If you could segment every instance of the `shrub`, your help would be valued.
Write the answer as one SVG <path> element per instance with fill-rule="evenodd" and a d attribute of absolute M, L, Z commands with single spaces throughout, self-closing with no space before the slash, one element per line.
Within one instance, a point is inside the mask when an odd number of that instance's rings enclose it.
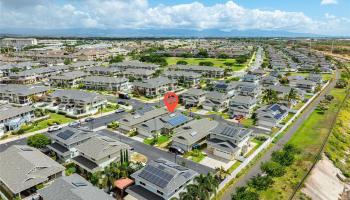
<path fill-rule="evenodd" d="M 261 170 L 270 176 L 275 177 L 279 177 L 284 175 L 285 174 L 285 170 L 283 166 L 278 163 L 270 161 L 268 162 L 266 162 L 261 165 Z"/>
<path fill-rule="evenodd" d="M 274 182 L 270 176 L 259 176 L 252 178 L 248 183 L 249 186 L 256 189 L 257 190 L 265 190 L 269 188 L 269 186 L 273 184 Z"/>
<path fill-rule="evenodd" d="M 281 150 L 282 151 L 276 151 L 272 153 L 272 160 L 282 165 L 283 166 L 290 166 L 294 161 L 294 154 Z"/>
<path fill-rule="evenodd" d="M 212 66 L 215 64 L 213 62 L 207 61 L 203 61 L 199 62 L 199 65 L 202 66 Z"/>
<path fill-rule="evenodd" d="M 179 60 L 179 62 L 178 60 L 176 64 L 181 65 L 187 65 L 188 63 L 187 62 L 183 60 Z"/>
<path fill-rule="evenodd" d="M 28 137 L 27 144 L 32 147 L 37 148 L 42 148 L 51 143 L 51 139 L 46 136 L 47 135 L 41 134 L 38 134 Z"/>
<path fill-rule="evenodd" d="M 236 194 L 235 192 L 232 196 L 232 200 L 259 200 L 259 194 L 255 192 L 250 190 L 246 187 L 240 187 L 236 189 Z"/>

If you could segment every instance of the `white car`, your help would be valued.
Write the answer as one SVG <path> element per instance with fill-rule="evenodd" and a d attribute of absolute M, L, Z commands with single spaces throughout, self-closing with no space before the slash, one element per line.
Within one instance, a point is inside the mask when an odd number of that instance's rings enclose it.
<path fill-rule="evenodd" d="M 62 126 L 58 125 L 53 125 L 55 126 L 52 126 L 48 128 L 48 132 L 58 131 L 58 130 L 62 129 Z"/>

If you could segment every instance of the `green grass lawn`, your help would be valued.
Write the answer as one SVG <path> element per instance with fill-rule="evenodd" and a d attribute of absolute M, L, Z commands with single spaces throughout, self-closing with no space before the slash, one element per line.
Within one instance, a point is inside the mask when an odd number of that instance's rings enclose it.
<path fill-rule="evenodd" d="M 189 151 L 184 154 L 183 157 L 191 159 L 193 161 L 198 163 L 199 162 L 205 158 L 206 156 L 201 150 L 195 149 L 196 150 Z"/>
<path fill-rule="evenodd" d="M 241 163 L 240 161 L 236 160 L 236 162 L 228 169 L 228 173 L 232 173 Z"/>
<path fill-rule="evenodd" d="M 250 118 L 246 118 L 242 120 L 240 121 L 242 122 L 240 122 L 243 126 L 248 128 L 249 127 L 250 127 L 254 126 L 254 120 Z"/>
<path fill-rule="evenodd" d="M 166 57 L 166 62 L 167 60 L 168 65 L 173 65 L 177 63 L 177 61 L 178 61 L 182 60 L 187 62 L 189 66 L 190 65 L 199 65 L 199 63 L 205 61 L 209 61 L 213 63 L 215 67 L 225 67 L 225 62 L 234 63 L 233 67 L 232 65 L 232 70 L 234 71 L 238 71 L 244 69 L 246 66 L 246 64 L 240 64 L 236 63 L 235 59 L 227 59 L 209 58 L 193 58 L 175 57 Z"/>
<path fill-rule="evenodd" d="M 117 104 L 108 104 L 102 109 L 102 113 L 109 112 L 113 111 L 119 108 L 119 105 Z"/>
<path fill-rule="evenodd" d="M 218 112 L 212 111 L 210 111 L 206 114 L 210 115 L 213 114 L 221 116 L 225 119 L 229 119 L 229 114 L 227 113 Z"/>
<path fill-rule="evenodd" d="M 170 138 L 168 136 L 162 135 L 160 137 L 159 135 L 157 142 L 156 140 L 155 144 L 160 145 L 168 141 L 169 141 Z M 144 143 L 149 145 L 153 145 L 152 144 L 154 140 L 154 138 L 146 138 L 145 140 L 144 138 Z"/>
<path fill-rule="evenodd" d="M 252 141 L 253 142 L 257 144 L 245 155 L 243 156 L 247 158 L 248 157 L 257 149 L 265 142 L 263 141 L 261 141 L 254 138 Z"/>
<path fill-rule="evenodd" d="M 49 127 L 50 125 L 51 124 L 57 122 L 60 124 L 63 124 L 68 123 L 74 121 L 74 119 L 66 117 L 66 116 L 60 114 L 54 113 L 49 113 L 50 117 L 50 118 L 39 122 L 35 124 L 25 131 L 25 133 L 33 132 L 36 131 L 44 129 Z"/>
<path fill-rule="evenodd" d="M 294 187 L 299 183 L 310 167 L 315 158 L 316 155 L 331 126 L 332 121 L 336 115 L 336 112 L 342 100 L 345 96 L 345 89 L 334 89 L 330 92 L 335 98 L 329 105 L 329 110 L 323 114 L 319 114 L 316 110 L 311 114 L 308 119 L 304 121 L 303 125 L 299 127 L 299 128 L 288 143 L 292 144 L 301 150 L 301 153 L 296 156 L 296 160 L 290 167 L 286 168 L 286 174 L 283 176 L 278 178 L 274 178 L 275 183 L 268 189 L 260 193 L 260 199 L 272 200 L 276 199 L 287 199 L 292 192 Z M 298 195 L 302 195 L 299 192 Z"/>
<path fill-rule="evenodd" d="M 281 122 L 284 123 L 284 124 L 288 122 L 294 115 L 293 113 L 288 113 L 287 117 Z"/>

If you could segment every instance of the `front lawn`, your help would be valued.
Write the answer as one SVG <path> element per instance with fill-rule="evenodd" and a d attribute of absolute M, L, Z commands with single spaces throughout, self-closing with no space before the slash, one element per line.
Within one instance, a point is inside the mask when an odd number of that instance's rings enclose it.
<path fill-rule="evenodd" d="M 228 173 L 230 173 L 230 174 L 242 163 L 240 161 L 236 160 L 234 164 L 228 169 Z"/>
<path fill-rule="evenodd" d="M 117 104 L 108 104 L 103 108 L 102 109 L 102 113 L 104 113 L 114 111 L 119 108 L 119 105 Z"/>
<path fill-rule="evenodd" d="M 156 145 L 160 145 L 168 141 L 169 141 L 170 137 L 169 139 L 169 136 L 164 135 L 160 135 L 157 139 L 153 138 L 148 138 L 144 139 L 144 143 L 149 145 L 153 145 L 151 146 L 158 144 Z"/>
<path fill-rule="evenodd" d="M 254 126 L 254 120 L 250 118 L 244 118 L 246 119 L 242 119 L 240 122 L 244 127 L 248 128 Z"/>
<path fill-rule="evenodd" d="M 190 151 L 189 151 L 184 154 L 183 157 L 187 158 L 193 161 L 198 163 L 206 157 L 206 156 L 201 150 L 195 149 Z"/>
<path fill-rule="evenodd" d="M 49 113 L 50 118 L 39 122 L 32 123 L 28 125 L 24 125 L 21 129 L 23 129 L 25 134 L 26 133 L 27 133 L 36 131 L 44 129 L 55 124 L 63 124 L 68 123 L 74 121 L 74 119 L 66 117 L 67 116 L 55 113 Z"/>

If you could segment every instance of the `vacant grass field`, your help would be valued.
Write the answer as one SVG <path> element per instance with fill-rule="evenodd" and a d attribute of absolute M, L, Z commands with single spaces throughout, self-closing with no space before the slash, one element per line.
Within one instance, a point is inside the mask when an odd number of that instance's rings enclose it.
<path fill-rule="evenodd" d="M 283 176 L 278 178 L 274 178 L 274 184 L 267 190 L 260 193 L 261 199 L 269 200 L 278 199 L 288 199 L 292 192 L 294 187 L 295 187 L 306 173 L 312 164 L 319 149 L 328 132 L 331 127 L 332 120 L 336 117 L 336 112 L 341 102 L 345 96 L 345 89 L 333 89 L 331 93 L 335 98 L 329 105 L 329 109 L 324 114 L 320 114 L 316 111 L 314 111 L 299 129 L 298 129 L 289 142 L 289 143 L 294 145 L 301 150 L 301 153 L 297 155 L 296 160 L 290 167 L 286 168 L 286 174 Z"/>
<path fill-rule="evenodd" d="M 240 64 L 236 63 L 235 59 L 226 59 L 208 58 L 192 58 L 174 57 L 167 57 L 166 60 L 168 64 L 169 65 L 173 65 L 177 63 L 177 61 L 178 61 L 182 60 L 187 62 L 189 66 L 190 65 L 199 65 L 199 63 L 205 61 L 203 62 L 208 61 L 213 63 L 215 67 L 224 67 L 227 65 L 223 64 L 226 62 L 235 64 L 232 66 L 232 70 L 234 71 L 238 71 L 244 69 L 246 66 L 246 64 Z"/>

